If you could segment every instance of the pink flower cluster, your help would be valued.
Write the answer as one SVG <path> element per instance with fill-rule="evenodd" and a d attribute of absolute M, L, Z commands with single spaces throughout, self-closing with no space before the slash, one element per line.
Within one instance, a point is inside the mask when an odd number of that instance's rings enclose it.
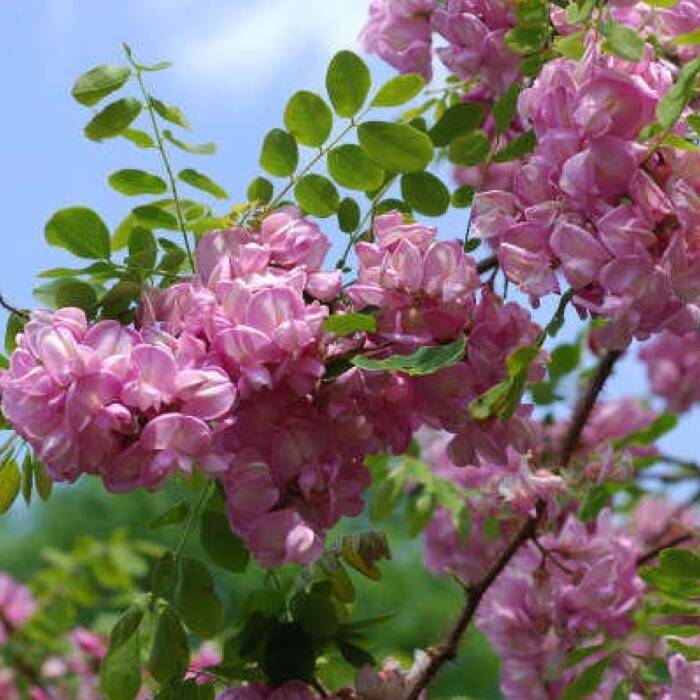
<path fill-rule="evenodd" d="M 700 337 L 696 331 L 680 336 L 664 333 L 652 339 L 642 347 L 639 356 L 646 366 L 650 384 L 653 393 L 665 399 L 669 410 L 673 412 L 682 412 L 688 410 L 694 402 L 700 400 Z"/>
<path fill-rule="evenodd" d="M 23 626 L 32 616 L 36 610 L 36 603 L 29 589 L 16 582 L 9 574 L 0 572 L 0 645 L 5 643 L 14 630 Z"/>
<path fill-rule="evenodd" d="M 590 42 L 581 63 L 559 58 L 547 64 L 533 84 L 520 95 L 519 115 L 533 125 L 538 141 L 537 149 L 511 171 L 510 183 L 476 195 L 472 220 L 475 232 L 494 246 L 505 274 L 533 299 L 560 290 L 557 269 L 578 293 L 574 300 L 580 310 L 610 321 L 595 333 L 598 344 L 613 348 L 624 348 L 632 336 L 642 338 L 665 329 L 677 334 L 688 332 L 697 324 L 700 260 L 695 235 L 698 197 L 697 154 L 664 147 L 654 152 L 636 141 L 642 128 L 653 122 L 656 105 L 672 84 L 674 67 L 653 57 L 649 50 L 641 63 L 631 63 L 602 53 L 596 43 Z"/>
<path fill-rule="evenodd" d="M 477 615 L 477 623 L 501 658 L 501 689 L 506 698 L 515 699 L 556 696 L 581 672 L 582 667 L 565 668 L 568 654 L 586 643 L 594 643 L 604 634 L 606 638 L 623 639 L 633 627 L 631 614 L 644 589 L 636 571 L 637 548 L 631 540 L 613 526 L 604 514 L 590 528 L 572 517 L 568 518 L 558 534 L 547 534 L 539 539 L 544 555 L 531 543 L 521 550 L 487 593 Z M 614 683 L 605 683 L 595 698 L 609 697 L 604 688 L 609 684 L 608 693 L 624 675 L 613 665 L 605 674 L 613 676 Z"/>

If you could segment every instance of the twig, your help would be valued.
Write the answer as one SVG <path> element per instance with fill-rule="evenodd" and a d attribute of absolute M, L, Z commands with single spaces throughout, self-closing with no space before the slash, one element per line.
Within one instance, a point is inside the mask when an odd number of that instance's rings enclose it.
<path fill-rule="evenodd" d="M 10 313 L 26 320 L 30 319 L 30 315 L 26 312 L 18 308 L 11 304 L 0 294 L 0 306 L 2 307 Z"/>
<path fill-rule="evenodd" d="M 480 580 L 467 589 L 467 599 L 458 619 L 444 642 L 432 652 L 430 661 L 416 682 L 406 700 L 416 700 L 420 694 L 429 684 L 445 663 L 456 658 L 460 642 L 487 591 L 523 545 L 536 536 L 538 526 L 545 512 L 546 506 L 544 500 L 538 500 L 535 515 L 527 519 L 499 557 L 491 566 Z M 558 462 L 562 467 L 567 465 L 578 443 L 582 431 L 606 381 L 610 376 L 615 363 L 623 353 L 616 351 L 609 351 L 601 361 L 585 392 L 578 401 L 574 411 L 574 417 L 565 437 Z"/>
<path fill-rule="evenodd" d="M 623 351 L 608 351 L 599 364 L 585 392 L 581 394 L 575 406 L 572 420 L 563 440 L 558 468 L 565 468 L 569 463 L 578 445 L 581 434 L 585 426 L 605 383 L 610 376 L 615 363 L 622 355 Z"/>
<path fill-rule="evenodd" d="M 651 561 L 659 554 L 666 549 L 680 545 L 693 539 L 694 537 L 693 533 L 685 533 L 675 537 L 669 541 L 654 548 L 642 555 L 637 560 L 637 566 L 641 566 Z"/>
<path fill-rule="evenodd" d="M 478 274 L 482 274 L 491 270 L 498 267 L 498 260 L 496 255 L 492 255 L 478 262 L 477 266 L 477 270 Z"/>

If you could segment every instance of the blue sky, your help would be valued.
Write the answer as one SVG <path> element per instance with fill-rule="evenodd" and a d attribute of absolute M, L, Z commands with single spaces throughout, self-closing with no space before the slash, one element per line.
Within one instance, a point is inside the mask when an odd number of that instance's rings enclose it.
<path fill-rule="evenodd" d="M 233 0 L 127 0 L 95 2 L 87 0 L 1 0 L 0 25 L 4 29 L 0 88 L 3 134 L 0 151 L 3 160 L 0 289 L 9 298 L 23 306 L 34 305 L 30 291 L 40 270 L 64 264 L 73 265 L 76 260 L 44 244 L 43 226 L 55 209 L 80 204 L 95 208 L 112 228 L 128 211 L 130 203 L 107 186 L 106 176 L 116 169 L 130 166 L 159 172 L 157 153 L 138 150 L 120 138 L 97 145 L 82 137 L 82 128 L 92 115 L 72 99 L 69 92 L 77 75 L 100 63 L 122 63 L 121 41 L 130 42 L 138 58 L 146 63 L 166 59 L 174 61 L 173 69 L 147 76 L 151 92 L 164 101 L 182 106 L 193 126 L 190 142 L 215 141 L 220 149 L 215 157 L 183 157 L 174 153 L 177 168 L 191 166 L 208 173 L 228 189 L 234 201 L 243 201 L 246 185 L 256 173 L 259 148 L 266 130 L 280 125 L 285 100 L 298 88 L 322 90 L 325 67 L 335 50 L 353 46 L 369 5 L 365 0 L 269 0 L 263 4 Z M 625 361 L 606 392 L 608 396 L 648 391 L 643 370 L 633 357 Z M 665 450 L 684 457 L 694 457 L 696 410 L 664 444 Z M 460 233 L 464 224 L 453 215 L 447 219 L 445 235 Z M 388 69 L 370 60 L 377 82 L 390 75 Z M 563 335 L 575 336 L 576 325 L 568 323 Z M 546 303 L 539 317 L 548 319 L 552 306 Z M 323 227 L 330 236 L 334 234 L 331 221 Z"/>

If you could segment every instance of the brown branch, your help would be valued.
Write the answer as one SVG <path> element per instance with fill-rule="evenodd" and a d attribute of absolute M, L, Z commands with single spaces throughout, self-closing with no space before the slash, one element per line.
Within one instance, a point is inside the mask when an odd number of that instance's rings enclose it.
<path fill-rule="evenodd" d="M 406 700 L 416 700 L 420 694 L 429 684 L 445 663 L 456 658 L 461 640 L 472 620 L 486 592 L 505 568 L 520 548 L 524 544 L 534 536 L 538 525 L 544 512 L 544 502 L 538 502 L 535 516 L 528 518 L 506 548 L 478 582 L 467 589 L 467 598 L 466 603 L 459 617 L 444 642 L 438 647 L 432 651 L 430 661 L 416 682 Z"/>
<path fill-rule="evenodd" d="M 496 255 L 492 255 L 482 260 L 477 263 L 477 270 L 478 274 L 482 274 L 491 270 L 498 267 L 498 260 Z"/>
<path fill-rule="evenodd" d="M 685 533 L 675 537 L 669 541 L 650 550 L 637 559 L 637 566 L 641 566 L 651 561 L 659 554 L 666 549 L 671 548 L 692 540 L 694 536 L 692 533 Z"/>
<path fill-rule="evenodd" d="M 27 312 L 23 311 L 6 301 L 2 294 L 0 294 L 0 307 L 2 307 L 10 313 L 24 319 L 29 320 L 30 316 Z"/>
<path fill-rule="evenodd" d="M 467 588 L 467 599 L 459 617 L 445 640 L 432 651 L 430 661 L 414 685 L 406 700 L 416 700 L 420 694 L 430 683 L 445 663 L 456 658 L 461 640 L 473 619 L 485 594 L 522 546 L 536 536 L 538 526 L 545 512 L 546 506 L 544 501 L 539 500 L 536 505 L 536 514 L 526 520 L 502 553 L 479 581 Z M 615 363 L 623 353 L 618 351 L 609 351 L 601 361 L 586 389 L 577 402 L 574 412 L 574 417 L 564 439 L 558 463 L 565 468 L 577 446 L 582 432 L 605 383 L 610 376 Z"/>
<path fill-rule="evenodd" d="M 577 447 L 582 433 L 605 383 L 610 376 L 615 363 L 622 355 L 623 351 L 608 351 L 604 356 L 598 366 L 585 391 L 580 396 L 575 406 L 571 422 L 563 440 L 558 465 L 560 469 L 567 467 Z"/>

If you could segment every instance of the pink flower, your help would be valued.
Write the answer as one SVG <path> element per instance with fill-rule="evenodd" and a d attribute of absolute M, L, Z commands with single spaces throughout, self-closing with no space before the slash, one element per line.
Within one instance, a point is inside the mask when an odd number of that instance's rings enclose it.
<path fill-rule="evenodd" d="M 369 19 L 359 38 L 360 43 L 365 51 L 376 54 L 402 73 L 415 72 L 422 74 L 428 82 L 432 75 L 431 32 L 430 18 L 434 8 L 434 0 L 371 0 Z"/>
<path fill-rule="evenodd" d="M 14 630 L 23 626 L 32 616 L 36 610 L 37 605 L 28 588 L 19 584 L 8 574 L 0 572 L 0 644 L 5 643 Z"/>

